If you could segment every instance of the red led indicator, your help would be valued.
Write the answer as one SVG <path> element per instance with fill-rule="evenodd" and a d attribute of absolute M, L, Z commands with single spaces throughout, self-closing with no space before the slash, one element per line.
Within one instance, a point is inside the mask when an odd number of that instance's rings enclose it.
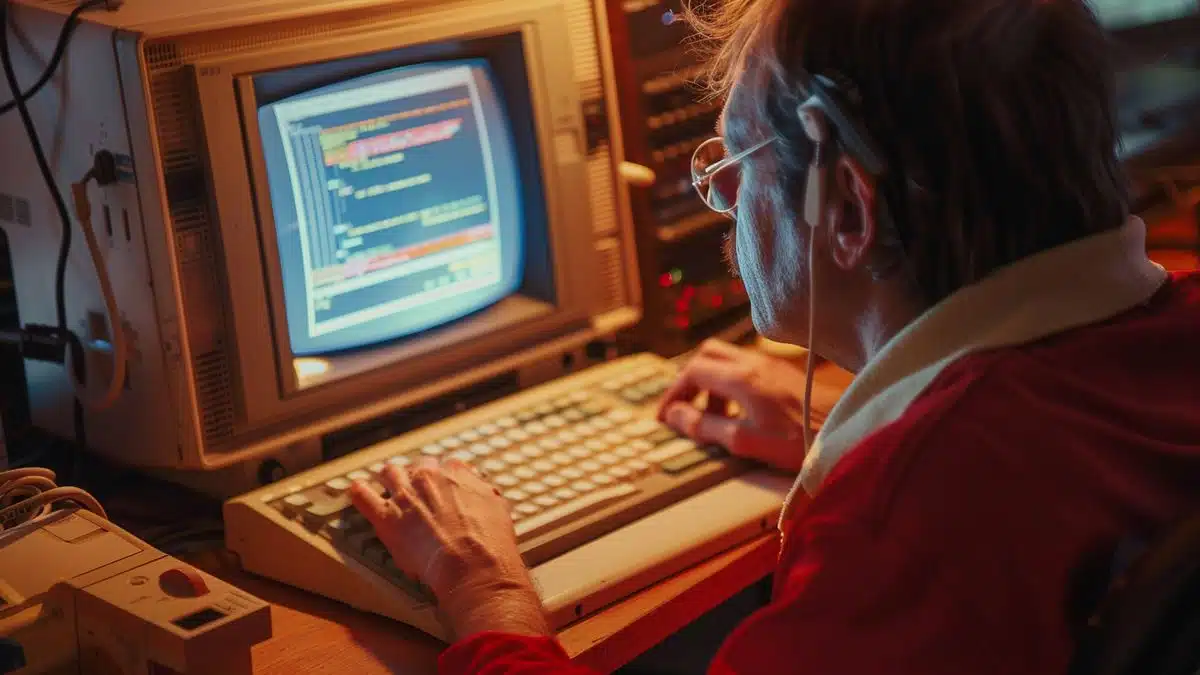
<path fill-rule="evenodd" d="M 659 280 L 660 286 L 664 288 L 668 288 L 672 286 L 674 282 L 672 277 L 670 273 L 665 273 L 661 275 Z"/>
<path fill-rule="evenodd" d="M 676 309 L 678 313 L 684 314 L 688 313 L 690 308 L 690 304 L 688 300 L 684 299 L 679 299 L 676 303 Z"/>
<path fill-rule="evenodd" d="M 689 301 L 695 297 L 696 293 L 695 287 L 691 286 L 685 286 L 682 292 L 682 296 L 684 299 Z"/>
<path fill-rule="evenodd" d="M 690 319 L 686 316 L 680 315 L 675 317 L 674 321 L 676 326 L 680 329 L 687 329 L 690 325 Z"/>
<path fill-rule="evenodd" d="M 714 295 L 710 297 L 710 303 L 712 307 L 717 308 L 721 307 L 724 303 L 724 298 L 720 295 Z"/>

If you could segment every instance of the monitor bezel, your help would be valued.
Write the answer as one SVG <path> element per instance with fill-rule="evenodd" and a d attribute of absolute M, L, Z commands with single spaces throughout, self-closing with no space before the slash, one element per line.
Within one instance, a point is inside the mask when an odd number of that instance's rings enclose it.
<path fill-rule="evenodd" d="M 233 325 L 238 415 L 235 433 L 261 431 L 267 426 L 374 401 L 390 392 L 427 385 L 431 380 L 511 357 L 542 342 L 588 329 L 597 306 L 596 285 L 588 283 L 598 268 L 587 207 L 567 197 L 587 190 L 586 156 L 581 147 L 582 120 L 572 67 L 566 33 L 567 20 L 559 3 L 535 0 L 510 8 L 490 8 L 473 14 L 469 29 L 464 30 L 461 13 L 432 10 L 410 12 L 389 24 L 272 49 L 202 61 L 193 68 L 207 155 L 213 210 L 220 225 L 229 310 Z M 474 315 L 462 324 L 443 329 L 447 338 L 425 349 L 413 350 L 414 340 L 381 350 L 390 358 L 361 358 L 353 376 L 302 389 L 293 373 L 273 220 L 266 194 L 253 188 L 266 185 L 260 147 L 251 130 L 257 119 L 253 80 L 257 74 L 373 53 L 395 52 L 442 42 L 486 40 L 520 35 L 544 196 L 555 299 L 553 307 L 533 306 L 518 296 L 515 320 L 492 323 Z"/>

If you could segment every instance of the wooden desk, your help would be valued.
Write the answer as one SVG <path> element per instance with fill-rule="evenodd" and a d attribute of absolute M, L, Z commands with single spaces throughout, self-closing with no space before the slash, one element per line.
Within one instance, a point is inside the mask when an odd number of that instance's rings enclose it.
<path fill-rule="evenodd" d="M 223 552 L 190 557 L 189 562 L 272 603 L 273 638 L 257 646 L 252 655 L 256 675 L 370 675 L 390 673 L 417 674 L 436 672 L 436 661 L 445 644 L 395 621 L 362 612 L 312 594 L 242 572 L 231 554 Z M 563 630 L 558 638 L 576 662 L 606 673 L 620 667 L 774 571 L 778 550 L 777 535 L 765 535 L 723 553 L 640 592 Z M 824 390 L 815 392 L 815 409 L 828 411 L 852 376 L 831 366 L 823 366 L 816 376 Z"/>
<path fill-rule="evenodd" d="M 222 553 L 189 559 L 194 564 L 272 603 L 273 638 L 255 647 L 252 656 L 255 675 L 367 675 L 436 673 L 436 660 L 445 644 L 398 622 L 352 609 L 345 605 L 242 572 L 231 557 Z M 622 666 L 737 593 L 771 573 L 777 556 L 777 537 L 764 536 L 718 556 L 566 628 L 558 635 L 568 653 L 578 662 L 606 673 Z"/>

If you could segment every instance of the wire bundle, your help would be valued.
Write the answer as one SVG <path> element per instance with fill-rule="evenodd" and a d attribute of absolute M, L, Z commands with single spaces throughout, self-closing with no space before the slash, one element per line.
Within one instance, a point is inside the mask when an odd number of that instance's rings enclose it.
<path fill-rule="evenodd" d="M 24 468 L 0 472 L 0 533 L 40 519 L 50 514 L 57 503 L 69 501 L 90 511 L 103 518 L 107 518 L 104 509 L 92 495 L 78 487 L 58 486 L 55 482 L 56 474 L 49 469 L 37 468 Z"/>

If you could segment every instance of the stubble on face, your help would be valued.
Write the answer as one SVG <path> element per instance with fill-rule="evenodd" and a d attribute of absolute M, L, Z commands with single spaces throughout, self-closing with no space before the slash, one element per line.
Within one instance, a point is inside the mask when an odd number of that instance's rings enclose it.
<path fill-rule="evenodd" d="M 735 279 L 741 279 L 741 273 L 737 262 L 736 245 L 736 227 L 730 227 L 723 240 L 722 250 L 725 262 L 730 272 L 731 276 Z"/>

